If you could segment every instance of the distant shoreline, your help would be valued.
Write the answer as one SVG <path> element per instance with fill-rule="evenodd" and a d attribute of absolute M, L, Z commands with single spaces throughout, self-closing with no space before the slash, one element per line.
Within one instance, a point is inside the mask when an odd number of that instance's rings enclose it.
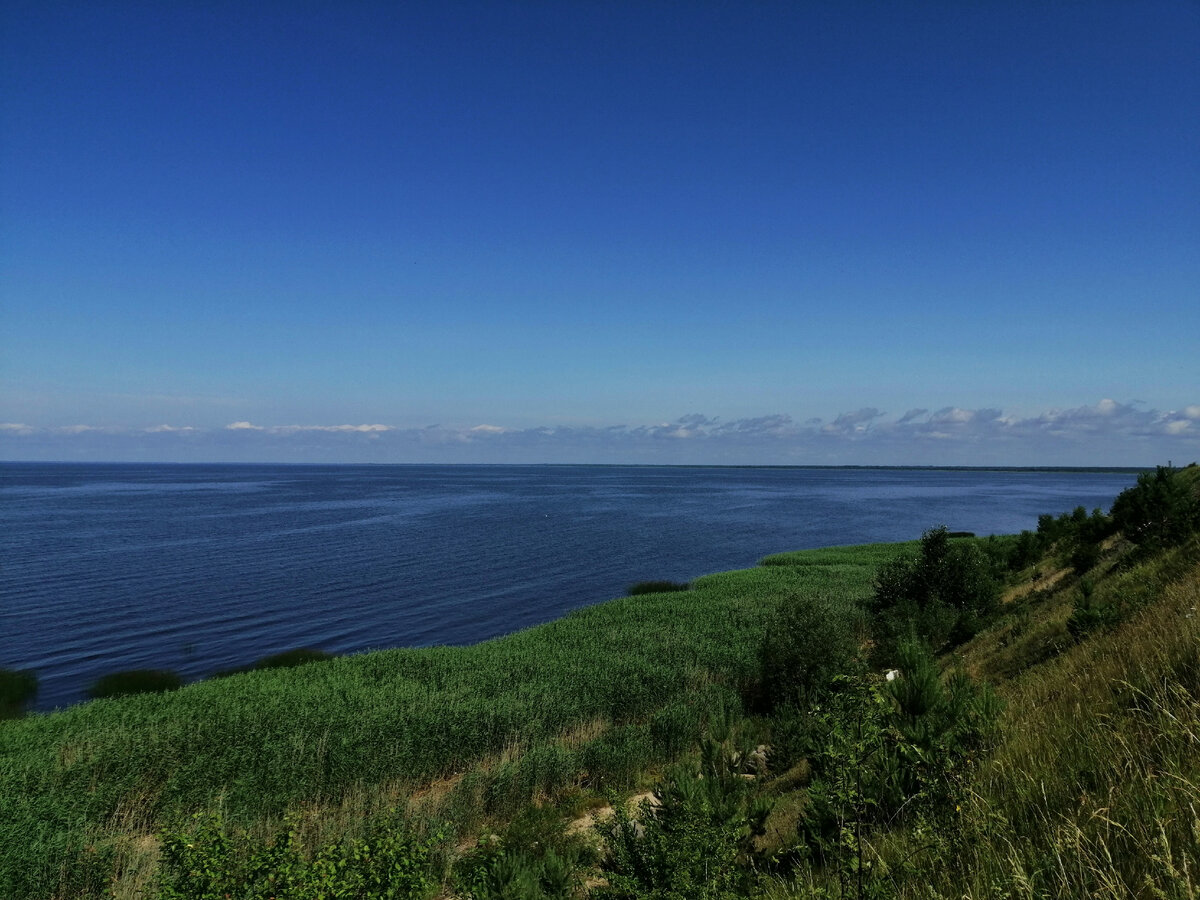
<path fill-rule="evenodd" d="M 547 468 L 680 469 L 784 470 L 927 471 L 1090 473 L 1135 474 L 1155 469 L 1155 464 L 1140 466 L 1008 466 L 927 465 L 907 464 L 893 465 L 821 464 L 643 463 L 474 463 L 452 462 L 439 463 L 423 462 L 326 462 L 220 461 L 200 462 L 111 460 L 103 461 L 59 460 L 48 461 L 28 460 L 0 460 L 0 466 L 56 466 L 75 467 L 98 466 L 156 466 L 178 468 L 219 467 L 242 468 L 260 467 L 319 468 L 512 468 L 520 469 Z"/>

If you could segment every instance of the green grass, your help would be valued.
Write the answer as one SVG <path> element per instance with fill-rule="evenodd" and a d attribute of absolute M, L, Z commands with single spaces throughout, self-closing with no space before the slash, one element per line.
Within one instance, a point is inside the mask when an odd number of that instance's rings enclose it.
<path fill-rule="evenodd" d="M 668 580 L 653 580 L 638 582 L 630 586 L 626 592 L 628 596 L 635 596 L 647 594 L 666 593 L 689 590 L 690 586 L 687 582 L 676 582 Z"/>
<path fill-rule="evenodd" d="M 1090 575 L 1098 602 L 1124 604 L 1120 621 L 1077 642 L 1066 632 L 1065 621 L 1081 590 L 1071 575 L 1020 601 L 1017 609 L 943 661 L 989 678 L 1005 705 L 995 746 L 964 785 L 964 801 L 931 831 L 908 827 L 875 829 L 865 837 L 863 857 L 870 862 L 875 889 L 893 898 L 1103 898 L 1196 898 L 1200 889 L 1200 536 L 1180 546 L 1148 555 L 1118 542 L 1107 550 L 1104 564 Z M 792 900 L 857 896 L 818 867 L 802 867 L 764 888 L 764 896 Z"/>
<path fill-rule="evenodd" d="M 1070 564 L 1081 538 L 1062 522 L 1012 572 L 1000 613 L 987 629 L 940 660 L 949 680 L 962 671 L 993 684 L 1005 707 L 996 729 L 928 785 L 953 791 L 941 806 L 913 798 L 912 813 L 869 819 L 815 856 L 801 847 L 808 810 L 859 790 L 853 778 L 820 787 L 822 757 L 805 758 L 817 710 L 784 709 L 754 716 L 764 636 L 783 600 L 802 595 L 847 615 L 865 654 L 874 625 L 864 608 L 880 565 L 918 550 L 917 542 L 773 554 L 755 569 L 704 576 L 683 590 L 620 598 L 476 647 L 386 651 L 279 670 L 249 672 L 163 694 L 98 701 L 50 715 L 0 722 L 0 897 L 143 897 L 151 888 L 163 828 L 190 849 L 188 815 L 218 815 L 247 856 L 239 866 L 272 852 L 271 835 L 295 827 L 299 868 L 363 847 L 396 808 L 450 822 L 455 832 L 436 848 L 448 865 L 468 854 L 474 837 L 495 833 L 511 859 L 533 867 L 545 848 L 580 840 L 560 824 L 609 797 L 643 789 L 694 757 L 702 733 L 744 758 L 760 744 L 774 742 L 781 771 L 760 772 L 749 793 L 773 803 L 762 834 L 726 862 L 739 867 L 737 896 L 947 898 L 1197 898 L 1200 884 L 1200 536 L 1164 550 L 1109 533 L 1097 541 L 1085 576 Z M 864 753 L 862 709 L 850 708 L 839 735 Z M 883 679 L 856 664 L 842 684 L 870 694 Z M 1068 628 L 1073 613 L 1087 606 L 1107 611 L 1091 629 Z M 978 542 L 1008 569 L 1012 559 L 1002 539 Z M 694 848 L 699 873 L 717 848 L 707 837 Z M 1200 470 L 1183 470 L 1184 485 L 1200 493 Z M 913 770 L 947 759 L 948 743 Z M 518 837 L 526 820 L 537 822 L 536 840 Z M 877 735 L 884 743 L 898 739 L 889 726 Z M 833 693 L 830 709 L 856 695 Z"/>
<path fill-rule="evenodd" d="M 528 802 L 529 794 L 574 783 L 627 782 L 640 768 L 694 743 L 706 705 L 737 704 L 740 688 L 755 676 L 766 616 L 791 592 L 818 592 L 851 608 L 870 592 L 875 566 L 898 550 L 890 546 L 817 550 L 819 563 L 791 553 L 789 563 L 701 577 L 687 591 L 622 598 L 572 613 L 564 619 L 471 647 L 383 651 L 285 669 L 256 671 L 187 686 L 175 692 L 94 701 L 54 713 L 0 723 L 0 897 L 87 896 L 105 882 L 112 868 L 137 868 L 142 837 L 195 812 L 220 809 L 229 821 L 265 827 L 291 808 L 343 806 L 374 795 L 400 798 L 438 780 L 453 782 L 445 807 L 467 818 Z"/>
<path fill-rule="evenodd" d="M 15 718 L 23 714 L 26 706 L 37 694 L 37 678 L 32 672 L 0 668 L 0 719 Z"/>
<path fill-rule="evenodd" d="M 112 698 L 136 694 L 165 692 L 175 690 L 182 686 L 182 677 L 170 670 L 144 669 L 120 671 L 103 676 L 88 688 L 88 696 L 93 699 Z"/>

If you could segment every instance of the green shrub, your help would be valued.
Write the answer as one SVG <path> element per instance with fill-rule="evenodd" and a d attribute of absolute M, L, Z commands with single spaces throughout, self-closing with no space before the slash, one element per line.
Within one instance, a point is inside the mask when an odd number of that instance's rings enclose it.
<path fill-rule="evenodd" d="M 420 835 L 405 819 L 391 812 L 369 823 L 362 837 L 320 847 L 311 857 L 303 852 L 294 823 L 287 822 L 273 840 L 261 844 L 243 832 L 231 830 L 217 817 L 196 817 L 188 831 L 168 831 L 161 835 L 160 900 L 211 900 L 234 897 L 245 900 L 303 900 L 310 898 L 356 898 L 360 900 L 425 900 L 440 886 L 442 865 L 437 848 L 446 840 L 443 832 Z"/>
<path fill-rule="evenodd" d="M 996 735 L 1000 704 L 986 685 L 980 686 L 960 672 L 941 680 L 935 659 L 922 643 L 900 645 L 901 678 L 888 683 L 876 677 L 840 678 L 840 687 L 812 717 L 819 744 L 813 756 L 814 776 L 807 792 L 809 802 L 798 825 L 799 855 L 812 857 L 839 882 L 839 896 L 892 896 L 885 873 L 874 872 L 876 857 L 867 851 L 870 836 L 903 825 L 942 844 L 952 844 L 956 837 L 954 820 L 969 790 L 969 776 L 981 751 L 988 749 Z"/>
<path fill-rule="evenodd" d="M 1088 542 L 1080 542 L 1071 553 L 1070 562 L 1075 574 L 1082 576 L 1095 567 L 1100 562 L 1101 552 L 1099 544 Z"/>
<path fill-rule="evenodd" d="M 601 866 L 608 883 L 591 896 L 624 900 L 728 900 L 743 896 L 753 878 L 752 868 L 746 864 L 753 853 L 753 839 L 762 833 L 772 802 L 754 794 L 754 783 L 739 776 L 728 748 L 708 738 L 703 742 L 700 767 L 675 767 L 654 791 L 655 803 L 642 802 L 635 819 L 623 805 L 617 804 L 615 817 L 598 827 L 608 851 Z"/>
<path fill-rule="evenodd" d="M 1113 602 L 1101 602 L 1094 597 L 1094 587 L 1090 581 L 1085 580 L 1080 583 L 1080 594 L 1074 604 L 1072 612 L 1066 623 L 1067 630 L 1076 642 L 1082 641 L 1086 636 L 1094 631 L 1112 629 L 1126 616 L 1121 604 Z"/>
<path fill-rule="evenodd" d="M 768 624 L 760 653 L 762 699 L 767 710 L 790 702 L 805 706 L 808 699 L 824 690 L 833 676 L 849 673 L 856 665 L 858 647 L 851 617 L 845 608 L 831 603 L 823 596 L 794 593 L 786 597 Z"/>
<path fill-rule="evenodd" d="M 0 668 L 0 719 L 16 718 L 23 714 L 25 707 L 35 698 L 37 691 L 37 680 L 35 672 Z"/>
<path fill-rule="evenodd" d="M 167 670 L 149 669 L 145 670 L 127 670 L 109 674 L 98 679 L 86 692 L 91 699 L 110 698 L 143 693 L 155 693 L 175 690 L 182 686 L 182 679 L 177 673 Z"/>
<path fill-rule="evenodd" d="M 509 822 L 500 835 L 490 835 L 455 864 L 455 878 L 458 896 L 472 900 L 566 900 L 574 896 L 581 879 L 582 866 L 594 863 L 595 852 L 577 835 L 570 834 L 563 828 L 559 812 L 552 806 L 528 805 Z"/>
<path fill-rule="evenodd" d="M 1145 549 L 1167 548 L 1182 543 L 1192 534 L 1200 529 L 1200 481 L 1193 472 L 1194 466 L 1184 470 L 1158 466 L 1154 473 L 1146 472 L 1139 476 L 1136 485 L 1122 492 L 1115 500 L 1112 509 L 1113 521 L 1129 540 Z"/>
<path fill-rule="evenodd" d="M 329 660 L 334 658 L 334 655 L 320 649 L 308 648 L 298 648 L 265 657 L 254 663 L 253 669 L 266 669 L 289 668 L 309 663 Z"/>
<path fill-rule="evenodd" d="M 482 844 L 461 862 L 456 880 L 459 888 L 458 896 L 468 900 L 571 900 L 580 880 L 574 859 L 562 857 L 552 849 L 540 855 L 516 849 L 504 849 L 499 842 Z"/>
<path fill-rule="evenodd" d="M 1009 552 L 1007 562 L 1007 568 L 1011 571 L 1019 571 L 1031 565 L 1040 560 L 1046 548 L 1036 532 L 1024 530 L 1008 545 Z"/>
<path fill-rule="evenodd" d="M 951 541 L 945 526 L 924 532 L 916 558 L 898 558 L 883 565 L 878 572 L 870 608 L 875 617 L 876 657 L 882 663 L 894 663 L 899 644 L 914 638 L 927 642 L 935 650 L 967 640 L 991 619 L 997 605 L 1000 588 L 992 576 L 989 560 L 974 541 Z"/>
<path fill-rule="evenodd" d="M 632 596 L 659 593 L 667 593 L 690 590 L 690 584 L 666 580 L 639 581 L 628 588 L 627 595 Z"/>

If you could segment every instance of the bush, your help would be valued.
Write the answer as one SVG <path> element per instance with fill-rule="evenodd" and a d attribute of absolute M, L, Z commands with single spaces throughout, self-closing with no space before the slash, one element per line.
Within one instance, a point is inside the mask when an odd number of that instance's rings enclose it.
<path fill-rule="evenodd" d="M 575 860 L 561 857 L 551 849 L 539 856 L 526 851 L 501 848 L 500 844 L 483 844 L 465 859 L 457 878 L 461 896 L 470 900 L 571 900 L 579 880 Z"/>
<path fill-rule="evenodd" d="M 858 646 L 849 612 L 819 596 L 793 594 L 785 599 L 768 625 L 760 653 L 760 681 L 763 704 L 770 710 L 791 702 L 803 707 L 811 696 L 824 690 L 834 676 L 848 673 L 856 667 Z"/>
<path fill-rule="evenodd" d="M 877 677 L 840 679 L 840 688 L 812 718 L 818 745 L 813 755 L 814 775 L 807 791 L 808 804 L 798 825 L 800 855 L 813 857 L 840 881 L 842 891 L 835 896 L 893 897 L 886 874 L 874 871 L 875 856 L 866 851 L 871 833 L 904 825 L 944 845 L 959 839 L 954 819 L 969 790 L 969 775 L 979 756 L 996 738 L 1000 704 L 986 685 L 978 685 L 961 672 L 940 679 L 936 661 L 924 645 L 909 643 L 898 648 L 903 677 L 888 683 Z"/>
<path fill-rule="evenodd" d="M 1039 561 L 1044 553 L 1045 547 L 1036 533 L 1028 530 L 1023 530 L 1010 545 L 1007 566 L 1010 571 L 1019 571 Z"/>
<path fill-rule="evenodd" d="M 628 589 L 627 594 L 633 596 L 648 594 L 686 591 L 690 589 L 689 583 L 676 582 L 668 580 L 652 580 L 648 581 L 637 582 Z"/>
<path fill-rule="evenodd" d="M 1129 540 L 1145 549 L 1161 549 L 1181 544 L 1200 527 L 1200 481 L 1193 472 L 1194 466 L 1182 471 L 1169 467 L 1158 466 L 1153 473 L 1146 472 L 1138 477 L 1136 485 L 1122 492 L 1115 500 L 1112 509 L 1113 522 Z"/>
<path fill-rule="evenodd" d="M 182 679 L 177 673 L 167 670 L 127 670 L 106 675 L 97 680 L 86 692 L 91 699 L 109 698 L 144 693 L 154 693 L 174 690 L 182 686 Z"/>
<path fill-rule="evenodd" d="M 1084 575 L 1098 564 L 1101 556 L 1101 551 L 1098 544 L 1087 542 L 1077 544 L 1070 558 L 1071 565 L 1076 575 Z"/>
<path fill-rule="evenodd" d="M 22 715 L 26 706 L 35 698 L 37 691 L 37 678 L 33 672 L 0 668 L 0 719 L 16 718 Z"/>
<path fill-rule="evenodd" d="M 875 617 L 876 657 L 883 663 L 894 663 L 899 643 L 914 638 L 927 642 L 934 650 L 969 639 L 990 620 L 997 606 L 999 586 L 992 576 L 989 560 L 974 542 L 952 542 L 943 525 L 924 533 L 917 558 L 893 560 L 880 568 L 870 608 Z"/>
<path fill-rule="evenodd" d="M 1117 625 L 1124 617 L 1124 611 L 1119 604 L 1099 602 L 1093 598 L 1094 590 L 1093 586 L 1089 581 L 1085 580 L 1080 583 L 1080 595 L 1074 604 L 1073 610 L 1066 624 L 1067 630 L 1076 642 L 1082 641 L 1087 635 L 1096 630 L 1108 630 Z"/>
<path fill-rule="evenodd" d="M 593 849 L 579 836 L 570 834 L 563 828 L 560 814 L 554 807 L 529 805 L 516 815 L 500 835 L 490 835 L 455 864 L 455 878 L 458 896 L 472 900 L 568 900 L 576 895 L 582 866 L 595 862 Z"/>
<path fill-rule="evenodd" d="M 728 900 L 745 895 L 753 874 L 742 862 L 753 854 L 753 839 L 762 833 L 772 802 L 754 795 L 752 782 L 740 777 L 727 748 L 709 739 L 703 741 L 700 768 L 676 766 L 654 792 L 657 805 L 643 801 L 635 820 L 620 803 L 613 818 L 597 827 L 606 842 L 607 853 L 602 868 L 609 884 L 591 895 L 618 900 Z"/>
<path fill-rule="evenodd" d="M 262 844 L 241 832 L 229 830 L 219 818 L 196 818 L 188 832 L 166 832 L 161 836 L 162 856 L 159 874 L 160 900 L 209 900 L 215 898 L 351 897 L 367 900 L 425 900 L 439 885 L 442 866 L 436 850 L 446 839 L 442 832 L 421 836 L 400 815 L 392 813 L 368 823 L 363 837 L 322 846 L 311 857 L 302 852 L 296 827 L 289 821 L 272 841 Z"/>
<path fill-rule="evenodd" d="M 289 668 L 309 663 L 329 660 L 334 658 L 334 655 L 320 649 L 306 648 L 299 648 L 264 657 L 253 664 L 255 670 L 266 669 Z"/>

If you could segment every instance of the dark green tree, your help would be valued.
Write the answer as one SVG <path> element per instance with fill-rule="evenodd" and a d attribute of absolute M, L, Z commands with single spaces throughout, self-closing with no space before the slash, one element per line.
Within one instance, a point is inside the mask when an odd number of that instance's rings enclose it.
<path fill-rule="evenodd" d="M 849 611 L 822 597 L 794 594 L 786 599 L 768 625 L 760 654 L 762 697 L 767 708 L 774 709 L 788 702 L 803 707 L 808 699 L 825 689 L 834 676 L 849 673 L 854 666 L 858 651 L 858 642 Z"/>
<path fill-rule="evenodd" d="M 874 618 L 877 661 L 893 664 L 900 642 L 911 639 L 921 640 L 935 650 L 967 640 L 977 632 L 996 610 L 1000 588 L 992 576 L 990 562 L 974 541 L 951 540 L 945 526 L 924 532 L 917 557 L 896 559 L 882 567 L 876 579 L 875 590 L 869 606 Z"/>
<path fill-rule="evenodd" d="M 23 714 L 26 706 L 33 700 L 37 692 L 37 678 L 33 672 L 0 668 L 0 719 L 15 718 Z"/>
<path fill-rule="evenodd" d="M 1158 549 L 1178 545 L 1200 529 L 1200 478 L 1196 478 L 1194 465 L 1181 471 L 1170 467 L 1158 466 L 1154 473 L 1146 472 L 1139 476 L 1135 485 L 1122 492 L 1115 500 L 1112 509 L 1113 522 L 1129 540 L 1147 549 Z"/>

